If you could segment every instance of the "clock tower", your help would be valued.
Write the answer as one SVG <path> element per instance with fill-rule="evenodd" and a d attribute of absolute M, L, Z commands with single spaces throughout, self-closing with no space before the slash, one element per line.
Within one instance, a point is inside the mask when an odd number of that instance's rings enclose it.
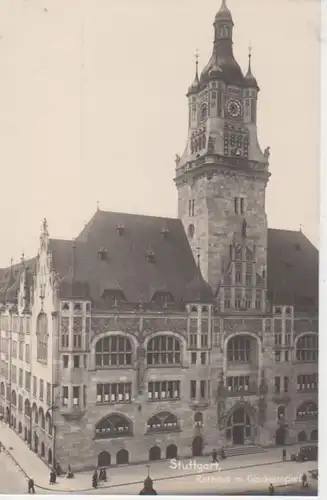
<path fill-rule="evenodd" d="M 176 172 L 175 181 L 178 192 L 178 215 L 184 225 L 194 256 L 200 248 L 200 261 L 202 274 L 216 294 L 219 289 L 224 275 L 237 246 L 246 249 L 255 257 L 256 272 L 266 281 L 267 221 L 265 209 L 265 190 L 269 176 L 268 168 L 269 148 L 262 152 L 257 139 L 257 103 L 259 88 L 251 70 L 251 53 L 249 53 L 248 69 L 245 76 L 233 55 L 233 33 L 234 25 L 231 13 L 224 0 L 214 20 L 214 39 L 212 56 L 199 76 L 197 60 L 195 78 L 187 93 L 189 112 L 188 135 L 186 146 L 182 156 L 176 156 Z"/>

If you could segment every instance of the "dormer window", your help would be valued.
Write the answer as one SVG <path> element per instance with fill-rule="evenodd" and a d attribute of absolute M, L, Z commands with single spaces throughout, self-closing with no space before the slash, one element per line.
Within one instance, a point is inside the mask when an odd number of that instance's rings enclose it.
<path fill-rule="evenodd" d="M 122 236 L 124 232 L 124 228 L 125 229 L 123 225 L 118 225 L 116 229 L 119 236 Z"/>
<path fill-rule="evenodd" d="M 166 227 L 165 227 L 161 229 L 161 233 L 165 239 L 168 235 L 169 233 L 169 231 L 167 227 Z"/>
<path fill-rule="evenodd" d="M 174 301 L 172 294 L 169 292 L 155 292 L 151 301 L 151 302 L 161 306 L 164 307 L 168 307 L 168 305 L 173 303 Z"/>
<path fill-rule="evenodd" d="M 108 250 L 106 248 L 102 247 L 101 247 L 98 252 L 98 253 L 100 260 L 105 261 L 107 258 Z"/>
<path fill-rule="evenodd" d="M 146 254 L 146 259 L 151 263 L 155 263 L 156 260 L 155 257 L 154 251 L 151 249 L 149 249 Z"/>
<path fill-rule="evenodd" d="M 116 307 L 123 302 L 126 302 L 126 298 L 121 290 L 111 290 L 107 289 L 106 291 L 105 289 L 102 295 L 102 299 L 104 300 L 108 307 Z"/>

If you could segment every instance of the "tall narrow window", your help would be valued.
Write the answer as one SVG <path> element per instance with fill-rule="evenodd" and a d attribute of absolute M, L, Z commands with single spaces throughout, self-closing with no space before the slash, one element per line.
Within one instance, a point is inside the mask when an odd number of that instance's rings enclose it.
<path fill-rule="evenodd" d="M 190 397 L 192 400 L 196 399 L 196 382 L 195 380 L 191 380 L 190 385 Z"/>
<path fill-rule="evenodd" d="M 239 212 L 239 200 L 238 198 L 234 198 L 234 208 L 235 214 L 238 214 Z"/>
<path fill-rule="evenodd" d="M 79 406 L 80 402 L 79 403 L 80 393 L 80 387 L 78 386 L 73 386 L 73 405 L 75 406 Z"/>
<path fill-rule="evenodd" d="M 240 212 L 243 216 L 244 214 L 245 206 L 245 202 L 244 198 L 240 198 Z"/>
<path fill-rule="evenodd" d="M 206 380 L 201 380 L 200 383 L 200 399 L 202 400 L 206 399 Z"/>
<path fill-rule="evenodd" d="M 68 390 L 68 386 L 63 386 L 62 389 L 62 402 L 63 406 L 67 406 L 68 404 L 69 393 Z"/>
<path fill-rule="evenodd" d="M 274 380 L 274 392 L 277 394 L 281 393 L 280 392 L 281 387 L 280 386 L 280 376 L 276 376 Z"/>
<path fill-rule="evenodd" d="M 289 379 L 286 375 L 284 378 L 284 391 L 286 394 L 289 390 Z"/>
<path fill-rule="evenodd" d="M 196 215 L 195 214 L 195 201 L 193 198 L 192 203 L 192 216 Z"/>

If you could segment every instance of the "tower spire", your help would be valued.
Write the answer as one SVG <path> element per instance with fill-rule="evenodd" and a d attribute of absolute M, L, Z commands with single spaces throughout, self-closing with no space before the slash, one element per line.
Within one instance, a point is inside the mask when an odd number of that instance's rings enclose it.
<path fill-rule="evenodd" d="M 198 80 L 198 72 L 199 56 L 199 52 L 197 48 L 195 54 L 196 67 L 196 71 L 195 80 L 199 81 Z"/>
<path fill-rule="evenodd" d="M 246 77 L 247 76 L 253 76 L 252 74 L 251 65 L 252 51 L 252 47 L 250 42 L 248 49 L 248 69 Z"/>
<path fill-rule="evenodd" d="M 246 76 L 245 74 L 245 79 L 248 85 L 255 88 L 258 88 L 258 85 L 256 80 L 252 73 L 251 63 L 252 55 L 252 47 L 251 43 L 249 43 L 248 52 L 248 68 Z"/>

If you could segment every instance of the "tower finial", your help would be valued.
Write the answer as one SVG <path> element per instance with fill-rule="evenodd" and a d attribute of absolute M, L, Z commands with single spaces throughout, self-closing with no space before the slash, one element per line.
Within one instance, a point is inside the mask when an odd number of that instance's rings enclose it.
<path fill-rule="evenodd" d="M 250 41 L 248 49 L 248 74 L 251 74 L 251 64 L 252 50 L 252 46 Z"/>
<path fill-rule="evenodd" d="M 196 80 L 198 77 L 198 72 L 199 56 L 199 51 L 197 48 L 195 53 L 196 69 Z"/>
<path fill-rule="evenodd" d="M 99 205 L 99 201 L 97 201 L 97 211 L 99 211 L 100 210 Z"/>

